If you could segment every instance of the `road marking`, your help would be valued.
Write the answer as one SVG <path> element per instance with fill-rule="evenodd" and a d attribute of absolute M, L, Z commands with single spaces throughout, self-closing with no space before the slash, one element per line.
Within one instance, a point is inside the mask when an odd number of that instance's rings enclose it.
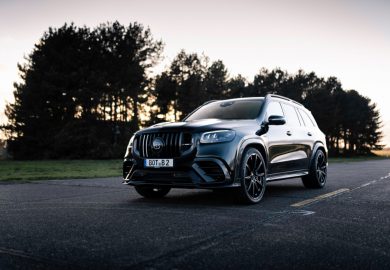
<path fill-rule="evenodd" d="M 363 184 L 353 189 L 352 190 L 352 191 L 358 189 L 369 186 L 370 185 L 375 184 L 376 182 L 384 180 L 390 178 L 390 172 L 388 175 L 378 178 L 380 179 L 373 180 L 369 182 Z"/>
<path fill-rule="evenodd" d="M 314 211 L 300 210 L 297 210 L 293 211 L 289 211 L 289 213 L 294 214 L 299 214 L 305 216 L 315 214 L 315 212 Z"/>
<path fill-rule="evenodd" d="M 317 201 L 323 200 L 323 199 L 331 197 L 348 191 L 351 190 L 347 188 L 343 188 L 332 192 L 320 195 L 313 198 L 302 201 L 291 205 L 293 207 L 299 207 L 304 206 L 308 204 L 310 204 Z"/>

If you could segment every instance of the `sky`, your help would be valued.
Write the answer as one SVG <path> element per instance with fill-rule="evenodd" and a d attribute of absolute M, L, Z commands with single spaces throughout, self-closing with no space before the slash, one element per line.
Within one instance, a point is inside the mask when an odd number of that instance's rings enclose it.
<path fill-rule="evenodd" d="M 3 111 L 7 102 L 12 102 L 13 82 L 19 81 L 17 63 L 22 63 L 48 27 L 60 27 L 66 22 L 74 22 L 76 25 L 94 27 L 101 23 L 116 21 L 125 24 L 136 21 L 150 28 L 154 37 L 165 42 L 164 59 L 155 72 L 163 69 L 181 49 L 191 52 L 205 53 L 212 60 L 222 59 L 227 67 L 231 76 L 241 74 L 251 81 L 256 73 L 263 67 L 270 69 L 279 67 L 293 74 L 301 68 L 307 72 L 313 71 L 321 77 L 337 76 L 346 90 L 353 89 L 377 103 L 382 117 L 384 135 L 383 144 L 390 145 L 390 0 L 373 0 L 369 1 L 355 0 L 275 0 L 271 1 L 255 0 L 198 0 L 194 1 L 174 0 L 127 1 L 73 0 L 62 1 L 50 0 L 21 1 L 17 0 L 0 0 L 0 123 L 6 121 Z"/>

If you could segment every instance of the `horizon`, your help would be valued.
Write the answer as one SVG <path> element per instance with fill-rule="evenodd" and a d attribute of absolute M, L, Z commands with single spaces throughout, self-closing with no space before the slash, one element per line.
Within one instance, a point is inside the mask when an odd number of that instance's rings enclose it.
<path fill-rule="evenodd" d="M 69 1 L 65 3 L 53 1 L 14 1 L 10 3 L 0 0 L 0 96 L 0 124 L 7 120 L 4 114 L 5 102 L 13 102 L 13 82 L 18 81 L 17 63 L 23 63 L 23 56 L 30 54 L 34 46 L 49 27 L 59 28 L 65 23 L 74 22 L 76 26 L 87 26 L 93 28 L 101 23 L 117 21 L 124 24 L 136 21 L 149 28 L 154 38 L 163 40 L 165 47 L 163 54 L 165 58 L 155 69 L 155 74 L 164 69 L 181 49 L 190 52 L 204 53 L 212 61 L 220 59 L 225 63 L 231 77 L 240 74 L 251 81 L 261 68 L 273 69 L 278 67 L 294 75 L 300 68 L 307 72 L 314 72 L 320 77 L 337 76 L 345 90 L 356 90 L 377 104 L 384 126 L 382 143 L 390 147 L 390 108 L 387 104 L 389 96 L 386 91 L 390 90 L 390 83 L 387 78 L 390 70 L 390 17 L 386 15 L 390 9 L 390 3 L 385 1 L 323 1 L 314 3 L 304 0 L 293 3 L 286 1 L 277 1 L 273 2 L 245 0 L 238 3 L 222 1 L 209 2 L 205 1 L 189 2 L 184 3 L 176 0 L 164 2 L 151 1 L 147 3 L 136 1 L 119 1 L 115 2 L 97 1 L 87 1 L 80 3 L 76 1 Z"/>

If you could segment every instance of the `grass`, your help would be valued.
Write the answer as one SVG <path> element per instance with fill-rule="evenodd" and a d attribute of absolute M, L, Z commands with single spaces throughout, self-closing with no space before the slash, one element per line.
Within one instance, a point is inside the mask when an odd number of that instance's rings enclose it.
<path fill-rule="evenodd" d="M 375 155 L 369 156 L 365 156 L 351 157 L 345 158 L 347 157 L 329 158 L 329 163 L 334 163 L 353 162 L 361 161 L 376 160 L 381 160 L 390 158 L 390 148 L 386 148 L 382 150 L 375 150 L 371 152 Z"/>
<path fill-rule="evenodd" d="M 121 176 L 122 160 L 55 160 L 33 161 L 18 161 L 6 160 L 4 161 L 0 161 L 0 181 L 15 180 L 37 180 L 58 179 L 81 178 L 117 177 Z"/>
<path fill-rule="evenodd" d="M 360 156 L 358 157 L 345 157 L 329 158 L 329 163 L 336 163 L 353 162 L 365 161 L 374 160 L 383 160 L 388 158 L 384 156 Z"/>

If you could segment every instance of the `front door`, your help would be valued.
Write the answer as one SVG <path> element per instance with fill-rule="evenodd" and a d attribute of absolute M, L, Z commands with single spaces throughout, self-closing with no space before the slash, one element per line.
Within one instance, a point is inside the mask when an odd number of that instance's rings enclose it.
<path fill-rule="evenodd" d="M 290 121 L 287 114 L 282 110 L 281 103 L 277 101 L 271 101 L 268 106 L 267 111 L 266 119 L 272 115 L 284 116 L 288 122 L 284 125 L 270 125 L 268 131 L 264 136 L 268 142 L 269 155 L 268 166 L 268 173 L 273 174 L 296 170 L 297 170 L 296 157 L 297 153 L 296 152 L 297 146 L 295 145 L 294 138 L 295 138 L 292 126 L 296 124 L 293 118 Z M 298 124 L 300 120 L 297 118 Z"/>
<path fill-rule="evenodd" d="M 298 113 L 296 109 L 293 105 L 286 103 L 282 103 L 282 107 L 284 112 L 286 116 L 287 124 L 286 122 L 287 132 L 289 134 L 291 146 L 294 147 L 288 158 L 289 167 L 287 168 L 289 171 L 304 170 L 308 168 L 308 161 L 310 154 L 310 147 L 306 137 L 304 124 Z"/>

